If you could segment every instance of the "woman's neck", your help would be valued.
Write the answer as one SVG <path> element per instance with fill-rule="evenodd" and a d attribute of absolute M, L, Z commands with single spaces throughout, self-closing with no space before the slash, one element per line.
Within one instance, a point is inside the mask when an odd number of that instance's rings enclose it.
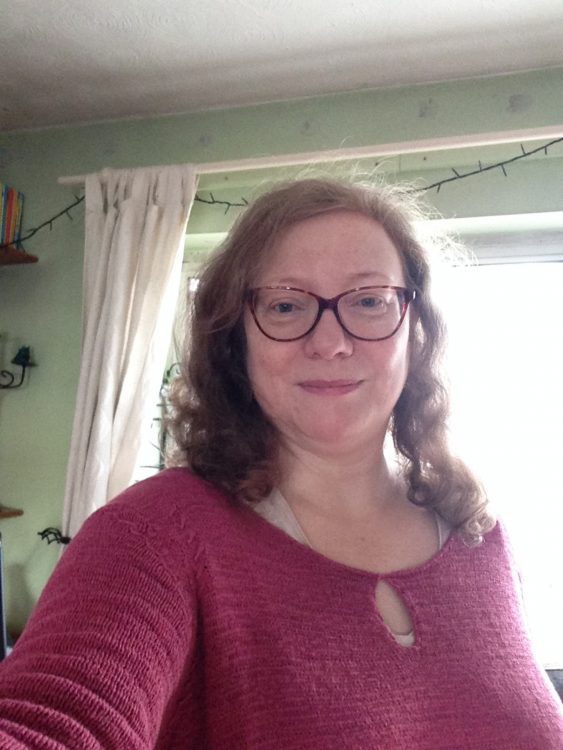
<path fill-rule="evenodd" d="M 279 489 L 294 510 L 300 509 L 345 521 L 350 520 L 360 521 L 364 518 L 373 518 L 374 514 L 384 513 L 389 504 L 397 499 L 400 482 L 389 468 L 382 451 L 367 450 L 353 455 L 342 456 L 337 459 L 333 456 L 327 457 L 293 447 L 281 446 L 279 453 Z"/>

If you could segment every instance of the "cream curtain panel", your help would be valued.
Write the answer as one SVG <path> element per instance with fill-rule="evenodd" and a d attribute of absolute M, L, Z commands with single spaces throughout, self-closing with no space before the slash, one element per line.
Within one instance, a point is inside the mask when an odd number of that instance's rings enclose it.
<path fill-rule="evenodd" d="M 197 176 L 192 165 L 128 170 L 106 170 L 86 177 L 85 188 L 86 201 L 82 357 L 71 443 L 63 515 L 63 533 L 73 536 L 88 516 L 131 483 L 143 437 L 148 428 L 157 399 L 171 334 L 180 281 L 185 228 L 195 195 Z"/>

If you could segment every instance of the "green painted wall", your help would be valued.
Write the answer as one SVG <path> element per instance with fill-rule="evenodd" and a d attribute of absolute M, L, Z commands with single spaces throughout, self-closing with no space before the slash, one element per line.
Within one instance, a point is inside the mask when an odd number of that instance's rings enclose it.
<path fill-rule="evenodd" d="M 26 193 L 24 225 L 31 228 L 72 201 L 72 190 L 57 185 L 57 176 L 96 171 L 106 166 L 126 167 L 183 162 L 204 162 L 423 139 L 563 125 L 563 68 L 516 75 L 374 91 L 361 91 L 326 97 L 152 119 L 0 134 L 0 178 Z M 83 237 L 83 210 L 79 207 L 71 220 L 63 218 L 28 242 L 26 248 L 41 258 L 35 266 L 0 267 L 0 366 L 5 367 L 20 344 L 31 343 L 38 366 L 20 391 L 0 391 L 0 503 L 24 508 L 24 517 L 0 522 L 5 548 L 8 619 L 12 630 L 20 631 L 56 560 L 58 550 L 39 540 L 36 532 L 49 525 L 59 526 L 80 353 L 81 269 Z M 513 166 L 505 178 L 499 170 L 447 186 L 428 197 L 447 217 L 560 210 L 563 206 L 562 171 L 563 148 L 559 145 L 543 156 Z M 392 179 L 406 177 L 434 181 L 450 174 L 452 165 L 464 170 L 518 154 L 518 144 L 474 149 L 463 149 L 447 154 L 418 154 L 384 160 L 365 160 L 360 167 L 368 173 L 381 170 Z M 234 200 L 245 197 L 274 177 L 292 175 L 294 170 L 283 170 L 202 177 L 200 188 Z M 235 213 L 196 204 L 189 227 L 191 233 L 224 232 Z"/>

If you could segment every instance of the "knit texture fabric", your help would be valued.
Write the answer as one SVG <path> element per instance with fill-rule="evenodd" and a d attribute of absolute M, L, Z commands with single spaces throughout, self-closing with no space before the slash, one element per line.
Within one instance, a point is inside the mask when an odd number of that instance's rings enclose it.
<path fill-rule="evenodd" d="M 525 628 L 517 580 L 502 528 L 497 525 L 480 546 L 469 549 L 454 534 L 439 553 L 421 567 L 383 576 L 407 603 L 417 638 L 412 648 L 401 647 L 388 631 L 375 606 L 374 592 L 379 576 L 334 562 L 298 543 L 247 508 L 235 507 L 229 498 L 183 469 L 171 469 L 133 487 L 91 517 L 68 547 L 13 652 L 0 667 L 0 749 L 89 750 L 417 750 L 562 750 L 563 716 L 559 700 L 535 658 Z"/>

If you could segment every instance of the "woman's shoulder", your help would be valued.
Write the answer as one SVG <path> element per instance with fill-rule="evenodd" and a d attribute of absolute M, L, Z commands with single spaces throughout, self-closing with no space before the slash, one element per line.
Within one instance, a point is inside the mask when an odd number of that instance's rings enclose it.
<path fill-rule="evenodd" d="M 80 541 L 80 546 L 101 544 L 101 540 L 113 539 L 120 548 L 136 548 L 140 546 L 137 540 L 143 539 L 142 546 L 146 552 L 149 548 L 161 558 L 174 557 L 183 550 L 196 549 L 212 529 L 219 529 L 224 533 L 233 510 L 233 504 L 225 493 L 183 467 L 165 470 L 152 477 L 132 485 L 90 516 L 69 546 L 69 551 Z"/>
<path fill-rule="evenodd" d="M 477 548 L 482 547 L 487 550 L 491 555 L 511 559 L 512 557 L 512 549 L 510 540 L 510 536 L 505 523 L 502 518 L 497 517 L 492 528 L 483 534 L 482 540 L 477 546 Z"/>
<path fill-rule="evenodd" d="M 110 502 L 106 507 L 116 511 L 125 512 L 131 510 L 138 514 L 153 515 L 158 518 L 173 512 L 182 515 L 202 508 L 225 507 L 230 504 L 228 496 L 212 484 L 197 476 L 187 468 L 179 467 L 164 470 L 149 478 L 138 482 L 128 488 Z"/>
<path fill-rule="evenodd" d="M 187 468 L 179 467 L 166 469 L 147 479 L 142 480 L 130 486 L 114 498 L 98 512 L 116 516 L 130 516 L 146 523 L 154 523 L 160 526 L 170 522 L 177 524 L 183 520 L 196 520 L 202 516 L 214 515 L 219 517 L 229 508 L 236 504 L 226 493 L 197 475 Z"/>

